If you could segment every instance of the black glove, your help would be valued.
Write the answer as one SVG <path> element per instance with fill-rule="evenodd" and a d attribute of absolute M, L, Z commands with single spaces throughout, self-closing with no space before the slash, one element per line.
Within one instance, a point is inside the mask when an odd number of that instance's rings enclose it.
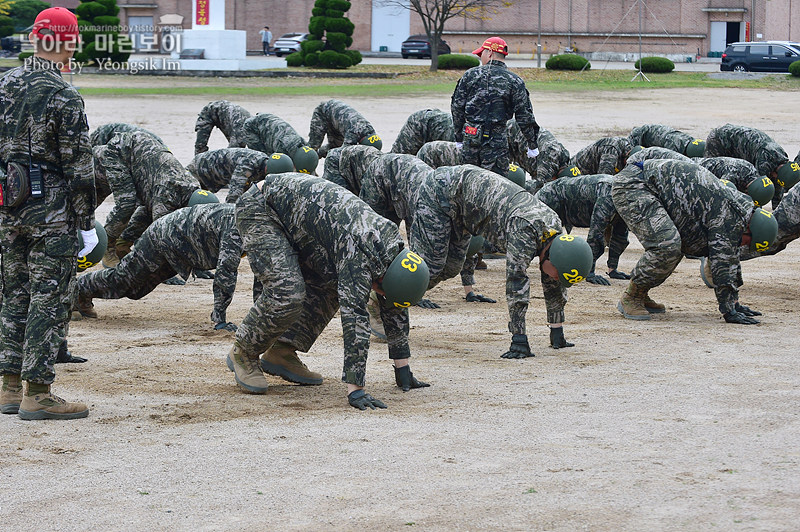
<path fill-rule="evenodd" d="M 523 334 L 514 334 L 512 337 L 512 342 L 509 351 L 500 356 L 502 358 L 511 359 L 526 358 L 535 356 L 531 351 L 528 343 L 527 336 Z"/>
<path fill-rule="evenodd" d="M 176 286 L 181 286 L 185 285 L 185 283 L 180 277 L 176 276 L 173 277 L 164 281 L 163 284 L 167 285 Z"/>
<path fill-rule="evenodd" d="M 725 321 L 729 323 L 744 324 L 750 325 L 751 324 L 758 324 L 759 321 L 740 312 L 734 310 L 724 314 Z"/>
<path fill-rule="evenodd" d="M 86 358 L 74 356 L 68 351 L 63 349 L 59 351 L 55 363 L 81 363 L 88 362 Z"/>
<path fill-rule="evenodd" d="M 203 279 L 209 279 L 213 280 L 215 278 L 215 274 L 209 270 L 205 270 L 195 269 L 193 272 L 195 277 Z"/>
<path fill-rule="evenodd" d="M 610 286 L 610 281 L 601 275 L 600 275 L 593 272 L 586 276 L 586 281 L 593 284 L 600 285 Z"/>
<path fill-rule="evenodd" d="M 235 332 L 237 331 L 237 327 L 234 323 L 230 322 L 219 322 L 221 323 L 217 323 L 214 327 L 215 330 L 225 330 L 231 332 Z"/>
<path fill-rule="evenodd" d="M 564 335 L 563 331 L 563 327 L 550 327 L 550 344 L 552 348 L 557 349 L 568 347 L 572 347 L 575 345 L 566 341 Z"/>
<path fill-rule="evenodd" d="M 762 314 L 761 312 L 753 310 L 748 307 L 737 302 L 735 305 L 735 311 L 749 317 L 756 316 L 761 316 Z"/>
<path fill-rule="evenodd" d="M 487 297 L 480 294 L 475 294 L 474 292 L 470 291 L 465 298 L 467 302 L 477 302 L 492 303 L 496 303 L 496 300 Z"/>
<path fill-rule="evenodd" d="M 434 309 L 441 308 L 440 305 L 439 305 L 432 301 L 428 299 L 422 299 L 415 305 L 423 308 L 430 309 Z"/>
<path fill-rule="evenodd" d="M 405 393 L 411 389 L 421 388 L 430 386 L 430 384 L 420 381 L 414 377 L 409 365 L 398 368 L 395 366 L 394 371 L 397 386 L 402 388 Z"/>
<path fill-rule="evenodd" d="M 616 269 L 615 269 L 608 272 L 608 276 L 613 279 L 629 280 L 631 278 L 630 275 L 620 271 Z"/>
<path fill-rule="evenodd" d="M 348 394 L 348 403 L 353 407 L 363 411 L 368 407 L 374 410 L 376 407 L 384 409 L 387 408 L 385 404 L 379 400 L 376 399 L 362 389 L 358 389 Z"/>

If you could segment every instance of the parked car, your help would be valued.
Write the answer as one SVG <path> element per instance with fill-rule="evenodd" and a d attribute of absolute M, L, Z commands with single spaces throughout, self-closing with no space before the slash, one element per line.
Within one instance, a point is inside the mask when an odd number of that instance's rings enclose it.
<path fill-rule="evenodd" d="M 274 43 L 272 48 L 276 56 L 278 57 L 301 51 L 301 43 L 309 38 L 309 33 L 287 33 L 278 38 Z"/>
<path fill-rule="evenodd" d="M 800 44 L 786 41 L 767 41 L 763 42 L 737 42 L 729 45 L 721 57 L 720 71 L 751 72 L 788 72 L 788 68 L 791 63 L 800 60 Z"/>
<path fill-rule="evenodd" d="M 428 36 L 423 33 L 418 35 L 412 35 L 405 40 L 401 45 L 401 54 L 404 59 L 414 56 L 420 58 L 431 57 L 431 47 Z M 438 55 L 450 54 L 451 50 L 445 41 L 441 40 L 438 47 Z"/>

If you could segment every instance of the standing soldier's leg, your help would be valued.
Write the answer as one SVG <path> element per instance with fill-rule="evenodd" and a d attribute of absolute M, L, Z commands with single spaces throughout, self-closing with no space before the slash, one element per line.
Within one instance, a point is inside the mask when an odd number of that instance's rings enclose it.
<path fill-rule="evenodd" d="M 0 392 L 0 408 L 4 414 L 17 414 L 22 398 L 22 384 L 20 375 L 22 367 L 24 338 L 29 304 L 27 254 L 28 239 L 17 232 L 3 228 L 0 232 L 3 301 L 0 310 L 0 372 L 3 376 L 2 392 Z"/>
<path fill-rule="evenodd" d="M 509 157 L 508 142 L 506 137 L 498 132 L 498 130 L 494 130 L 491 137 L 482 144 L 480 157 L 481 161 L 481 166 L 486 169 L 503 176 L 508 176 Z"/>
<path fill-rule="evenodd" d="M 481 145 L 479 141 L 468 138 L 465 136 L 460 153 L 460 164 L 472 164 L 480 167 L 481 158 L 480 160 L 481 152 Z"/>

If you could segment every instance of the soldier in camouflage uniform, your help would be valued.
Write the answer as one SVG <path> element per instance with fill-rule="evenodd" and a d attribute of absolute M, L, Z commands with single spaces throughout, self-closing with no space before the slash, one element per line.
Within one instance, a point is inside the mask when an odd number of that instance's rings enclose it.
<path fill-rule="evenodd" d="M 14 208 L 9 205 L 15 189 L 7 178 L 2 181 L 3 202 L 0 208 L 0 248 L 2 255 L 2 307 L 0 311 L 0 372 L 2 379 L 0 410 L 5 414 L 18 414 L 23 419 L 72 419 L 89 416 L 86 404 L 67 402 L 51 393 L 50 387 L 55 378 L 54 363 L 65 338 L 70 317 L 78 254 L 88 254 L 98 242 L 94 226 L 95 193 L 87 122 L 82 98 L 72 86 L 63 80 L 59 68 L 72 57 L 75 43 L 79 37 L 76 16 L 64 8 L 49 8 L 39 13 L 29 36 L 35 48 L 35 54 L 21 66 L 11 70 L 0 79 L 0 108 L 4 116 L 0 123 L 0 160 L 3 165 L 20 164 L 27 177 L 30 162 L 41 166 L 42 197 L 30 196 Z M 85 242 L 83 250 L 78 247 L 79 230 Z M 23 381 L 28 382 L 23 394 Z"/>
<path fill-rule="evenodd" d="M 800 188 L 796 187 L 792 187 L 785 195 L 778 207 L 773 211 L 773 215 L 777 222 L 778 226 L 778 231 L 776 239 L 774 243 L 768 250 L 761 253 L 752 252 L 748 251 L 741 254 L 741 260 L 748 260 L 763 255 L 774 255 L 784 250 L 790 242 L 800 238 Z"/>
<path fill-rule="evenodd" d="M 330 150 L 325 158 L 323 178 L 339 185 L 356 195 L 360 194 L 362 177 L 367 167 L 376 159 L 381 157 L 382 153 L 372 146 L 358 145 L 348 145 Z"/>
<path fill-rule="evenodd" d="M 117 133 L 143 132 L 151 136 L 160 143 L 165 144 L 160 137 L 146 129 L 136 125 L 120 122 L 114 122 L 105 124 L 100 126 L 91 133 L 90 138 L 91 147 L 107 144 Z"/>
<path fill-rule="evenodd" d="M 692 159 L 686 156 L 667 148 L 659 147 L 648 147 L 639 150 L 629 156 L 627 160 L 627 165 L 636 162 L 643 162 L 647 160 L 662 159 L 669 159 L 678 160 L 686 162 L 692 162 Z"/>
<path fill-rule="evenodd" d="M 566 231 L 571 232 L 573 227 L 588 227 L 587 243 L 591 246 L 594 262 L 604 253 L 607 241 L 609 249 L 607 265 L 609 278 L 618 279 L 630 279 L 629 275 L 617 270 L 620 255 L 629 244 L 627 227 L 620 217 L 613 203 L 611 194 L 613 175 L 582 175 L 577 177 L 562 178 L 545 184 L 536 194 L 536 198 L 557 213 Z M 593 265 L 591 273 L 586 280 L 592 284 L 609 285 L 609 281 L 601 275 L 596 274 Z"/>
<path fill-rule="evenodd" d="M 733 157 L 743 159 L 753 164 L 759 174 L 770 178 L 775 186 L 775 191 L 772 201 L 773 208 L 777 207 L 785 191 L 800 180 L 800 164 L 789 161 L 788 156 L 784 149 L 770 137 L 760 130 L 750 127 L 727 124 L 711 130 L 707 138 L 705 153 L 706 157 Z"/>
<path fill-rule="evenodd" d="M 321 103 L 315 108 L 310 122 L 309 145 L 319 153 L 320 157 L 325 157 L 330 150 L 342 146 L 359 144 L 370 145 L 380 150 L 382 146 L 382 142 L 371 123 L 357 111 L 349 105 L 338 100 L 333 99 Z M 322 143 L 327 134 L 327 144 L 323 146 Z"/>
<path fill-rule="evenodd" d="M 113 193 L 115 204 L 106 218 L 105 229 L 108 236 L 109 250 L 103 260 L 110 259 L 106 266 L 114 266 L 113 254 L 120 258 L 129 252 L 132 244 L 154 220 L 187 205 L 192 194 L 201 187 L 199 182 L 187 172 L 174 155 L 161 143 L 142 132 L 117 134 L 107 145 L 95 147 L 93 151 L 96 171 L 104 173 Z"/>
<path fill-rule="evenodd" d="M 628 136 L 629 143 L 633 146 L 639 145 L 645 148 L 650 147 L 661 147 L 666 148 L 690 157 L 700 157 L 703 156 L 704 142 L 669 126 L 658 124 L 648 124 L 634 128 Z"/>
<path fill-rule="evenodd" d="M 288 173 L 267 176 L 266 180 L 249 189 L 236 204 L 237 223 L 253 273 L 264 288 L 238 329 L 234 346 L 228 358 L 229 367 L 235 371 L 237 384 L 253 393 L 266 393 L 267 384 L 261 372 L 262 368 L 271 373 L 280 366 L 305 379 L 293 379 L 281 371 L 274 372 L 287 379 L 308 384 L 322 384 L 321 376 L 308 370 L 297 357 L 296 351 L 307 352 L 338 310 L 343 328 L 344 360 L 342 379 L 348 386 L 349 404 L 364 409 L 355 401 L 363 392 L 370 333 L 367 306 L 371 288 L 380 287 L 390 265 L 404 247 L 397 226 L 376 214 L 369 206 L 345 189 L 321 178 Z M 410 355 L 408 340 L 409 323 L 407 309 L 383 303 L 381 313 L 388 338 L 389 355 L 397 368 L 406 367 Z M 410 376 L 409 387 L 427 386 Z M 259 354 L 266 352 L 259 365 Z M 427 276 L 421 281 L 427 284 Z"/>
<path fill-rule="evenodd" d="M 519 186 L 493 172 L 471 165 L 439 167 L 426 178 L 418 192 L 417 206 L 410 235 L 410 244 L 425 260 L 429 267 L 431 278 L 430 287 L 461 272 L 465 262 L 466 252 L 472 235 L 480 235 L 506 253 L 506 297 L 510 314 L 509 331 L 512 335 L 512 345 L 502 358 L 521 358 L 533 356 L 528 345 L 525 320 L 530 294 L 530 285 L 526 269 L 537 256 L 540 262 L 541 279 L 551 332 L 551 346 L 555 348 L 572 346 L 564 340 L 563 327 L 566 292 L 557 279 L 558 273 L 551 273 L 548 252 L 555 237 L 562 233 L 562 225 L 557 214 Z M 567 234 L 569 241 L 578 239 Z"/>
<path fill-rule="evenodd" d="M 455 166 L 460 164 L 461 156 L 461 150 L 455 142 L 441 141 L 432 141 L 423 145 L 417 153 L 417 157 L 433 168 L 437 168 L 441 166 Z"/>
<path fill-rule="evenodd" d="M 195 269 L 207 270 L 216 269 L 213 285 L 214 305 L 210 318 L 216 329 L 236 330 L 236 326 L 226 320 L 226 310 L 231 303 L 236 285 L 238 269 L 242 254 L 242 241 L 235 224 L 235 206 L 227 203 L 213 203 L 181 208 L 154 221 L 138 240 L 132 252 L 124 256 L 117 267 L 88 272 L 77 278 L 78 305 L 81 310 L 89 310 L 93 308 L 92 298 L 113 299 L 127 298 L 138 300 L 151 292 L 161 283 L 177 274 L 186 280 Z"/>
<path fill-rule="evenodd" d="M 577 152 L 570 161 L 570 165 L 576 166 L 583 175 L 602 174 L 614 175 L 625 167 L 627 159 L 631 152 L 632 146 L 627 137 L 607 137 L 599 140 Z"/>
<path fill-rule="evenodd" d="M 415 155 L 425 143 L 433 141 L 454 141 L 453 119 L 449 113 L 436 109 L 426 109 L 412 113 L 400 131 L 392 147 L 391 152 Z"/>
<path fill-rule="evenodd" d="M 248 148 L 269 154 L 280 153 L 288 155 L 293 161 L 298 172 L 310 174 L 314 172 L 317 163 L 316 154 L 289 123 L 277 116 L 267 113 L 261 113 L 248 119 L 244 124 L 243 132 Z M 313 167 L 307 167 L 301 159 L 310 152 L 314 155 Z"/>
<path fill-rule="evenodd" d="M 222 148 L 197 154 L 187 166 L 186 170 L 191 174 L 196 177 L 203 189 L 215 192 L 227 186 L 229 190 L 226 201 L 233 204 L 250 185 L 263 179 L 267 172 L 267 163 L 270 157 L 263 152 L 245 148 Z"/>
<path fill-rule="evenodd" d="M 242 129 L 246 120 L 251 117 L 250 112 L 238 105 L 225 100 L 219 100 L 208 103 L 201 111 L 198 116 L 195 127 L 196 134 L 195 149 L 195 155 L 209 150 L 207 144 L 214 127 L 219 128 L 229 142 L 228 148 L 242 148 L 246 146 L 246 142 Z"/>
<path fill-rule="evenodd" d="M 504 176 L 507 175 L 509 163 L 509 148 L 506 130 L 506 122 L 514 116 L 527 143 L 526 156 L 532 158 L 538 156 L 537 139 L 539 127 L 535 119 L 528 91 L 523 80 L 508 69 L 504 61 L 508 51 L 506 42 L 496 36 L 486 40 L 473 54 L 479 55 L 482 65 L 467 70 L 458 82 L 451 98 L 451 107 L 456 143 L 463 144 L 461 163 L 477 165 Z"/>
<path fill-rule="evenodd" d="M 533 182 L 525 186 L 533 194 L 545 184 L 556 179 L 558 173 L 569 165 L 570 155 L 567 149 L 548 130 L 539 129 L 537 136 L 537 142 L 539 153 L 537 157 L 533 158 L 527 156 L 527 142 L 515 119 L 510 119 L 507 124 L 508 141 L 511 161 L 523 168 L 531 177 Z"/>
<path fill-rule="evenodd" d="M 638 238 L 646 250 L 631 273 L 630 284 L 618 306 L 621 313 L 628 319 L 649 319 L 651 313 L 665 313 L 665 306 L 650 299 L 648 291 L 664 282 L 674 270 L 685 254 L 709 258 L 720 311 L 728 322 L 747 324 L 758 322 L 751 317 L 756 314 L 738 301 L 739 245 L 750 244 L 749 230 L 755 207 L 749 197 L 725 185 L 705 168 L 693 163 L 675 160 L 650 160 L 627 165 L 624 170 L 615 176 L 612 191 L 613 203 L 629 228 Z"/>
<path fill-rule="evenodd" d="M 769 188 L 769 184 L 773 184 L 770 179 L 759 175 L 755 167 L 749 162 L 742 159 L 730 157 L 710 157 L 706 158 L 699 158 L 694 161 L 708 170 L 718 178 L 727 180 L 734 184 L 738 190 L 745 193 L 749 193 L 751 185 L 755 184 L 758 189 Z M 763 206 L 772 199 L 765 196 L 762 201 L 758 201 L 758 198 L 754 198 L 756 206 Z M 774 184 L 772 188 L 774 196 Z"/>

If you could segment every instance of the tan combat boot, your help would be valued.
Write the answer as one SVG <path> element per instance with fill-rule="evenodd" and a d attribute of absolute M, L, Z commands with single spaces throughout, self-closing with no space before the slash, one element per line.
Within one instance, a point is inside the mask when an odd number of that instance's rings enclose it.
<path fill-rule="evenodd" d="M 644 306 L 649 313 L 654 314 L 658 314 L 665 313 L 665 305 L 657 302 L 650 298 L 646 290 L 644 293 Z"/>
<path fill-rule="evenodd" d="M 0 391 L 0 411 L 4 414 L 17 414 L 22 400 L 22 384 L 19 375 L 3 375 L 2 384 L 2 391 Z"/>
<path fill-rule="evenodd" d="M 280 377 L 290 382 L 306 385 L 321 385 L 323 381 L 321 374 L 311 371 L 307 367 L 299 358 L 294 348 L 290 345 L 280 341 L 276 341 L 273 345 L 261 358 L 261 367 L 263 371 L 271 375 Z"/>
<path fill-rule="evenodd" d="M 650 314 L 645 305 L 645 299 L 647 296 L 647 291 L 642 289 L 631 281 L 617 306 L 618 310 L 622 313 L 625 318 L 636 320 L 650 320 Z"/>
<path fill-rule="evenodd" d="M 249 355 L 236 340 L 229 353 L 226 362 L 229 369 L 234 372 L 236 383 L 243 389 L 251 393 L 258 394 L 265 394 L 268 388 L 268 384 L 259 365 L 259 359 L 258 355 Z"/>
<path fill-rule="evenodd" d="M 102 259 L 102 265 L 106 268 L 115 268 L 121 260 L 117 257 L 115 247 L 109 243 L 109 245 Z"/>
<path fill-rule="evenodd" d="M 42 420 L 46 419 L 65 420 L 83 418 L 88 417 L 89 409 L 84 403 L 71 403 L 51 393 L 49 385 L 44 385 L 28 382 L 18 412 L 19 417 L 24 420 Z"/>
<path fill-rule="evenodd" d="M 94 310 L 94 306 L 91 297 L 83 295 L 78 295 L 76 304 L 76 308 L 82 317 L 91 318 L 97 318 L 98 316 L 97 312 Z"/>

